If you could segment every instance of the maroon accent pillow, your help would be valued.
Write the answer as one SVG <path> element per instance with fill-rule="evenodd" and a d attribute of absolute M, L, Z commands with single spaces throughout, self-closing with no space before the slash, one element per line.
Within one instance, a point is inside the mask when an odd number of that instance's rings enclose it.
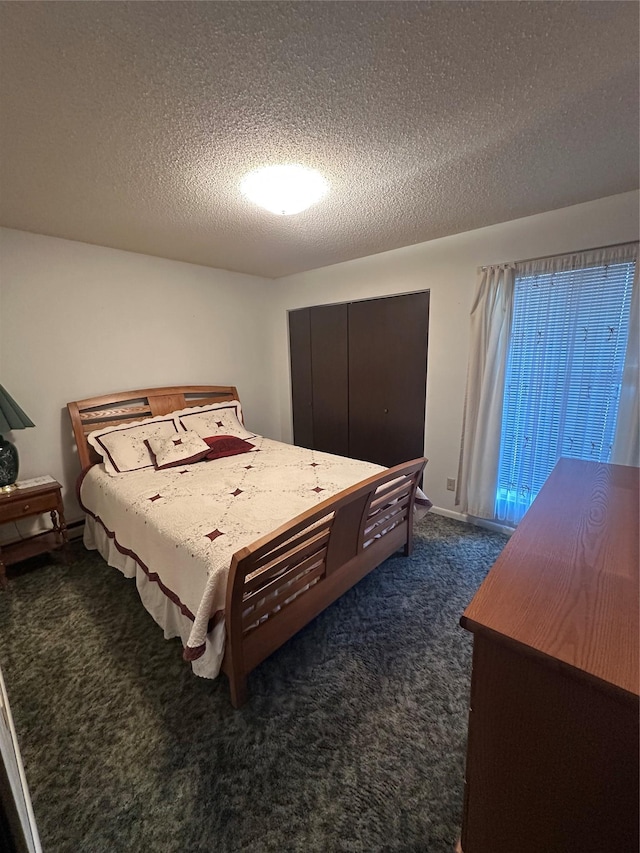
<path fill-rule="evenodd" d="M 205 458 L 209 460 L 245 453 L 253 449 L 254 445 L 244 440 L 232 435 L 220 435 L 216 436 L 206 437 L 203 440 L 208 444 L 211 449 Z"/>

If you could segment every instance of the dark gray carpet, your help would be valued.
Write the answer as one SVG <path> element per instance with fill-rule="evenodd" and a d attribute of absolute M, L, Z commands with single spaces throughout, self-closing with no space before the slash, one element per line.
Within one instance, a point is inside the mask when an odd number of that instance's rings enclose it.
<path fill-rule="evenodd" d="M 10 594 L 0 594 L 0 663 L 4 672 L 45 853 L 194 853 L 198 851 L 304 851 L 310 853 L 393 851 L 450 852 L 459 832 L 472 638 L 458 626 L 459 617 L 506 541 L 505 537 L 430 514 L 419 524 L 414 556 L 389 559 L 257 669 L 249 679 L 250 703 L 237 713 L 229 706 L 227 680 L 208 681 L 192 676 L 177 640 L 168 642 L 140 604 L 134 584 L 75 543 L 70 566 L 48 559 L 14 572 Z"/>

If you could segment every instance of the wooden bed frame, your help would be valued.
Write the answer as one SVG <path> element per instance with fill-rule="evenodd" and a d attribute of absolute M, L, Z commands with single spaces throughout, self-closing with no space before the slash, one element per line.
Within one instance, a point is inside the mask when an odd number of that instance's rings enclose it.
<path fill-rule="evenodd" d="M 247 676 L 254 668 L 375 567 L 402 547 L 405 555 L 411 554 L 413 534 L 413 512 L 416 489 L 427 459 L 419 458 L 377 474 L 339 493 L 300 515 L 261 539 L 237 551 L 232 558 L 226 594 L 226 645 L 222 669 L 228 676 L 233 707 L 239 708 L 247 699 Z M 186 407 L 239 399 L 234 386 L 175 386 L 118 393 L 67 403 L 82 469 L 101 460 L 88 443 L 87 436 L 92 430 L 169 413 Z"/>

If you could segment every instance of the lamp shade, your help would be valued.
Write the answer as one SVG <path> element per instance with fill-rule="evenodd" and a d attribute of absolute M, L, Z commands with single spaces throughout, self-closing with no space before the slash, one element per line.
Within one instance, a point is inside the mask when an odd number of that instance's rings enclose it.
<path fill-rule="evenodd" d="M 16 430 L 36 426 L 22 409 L 18 405 L 2 385 L 0 385 L 0 434 L 10 430 Z"/>
<path fill-rule="evenodd" d="M 19 466 L 19 458 L 17 448 L 9 441 L 2 436 L 5 431 L 22 429 L 35 426 L 31 420 L 12 398 L 4 387 L 0 385 L 0 492 L 5 492 L 15 488 Z"/>

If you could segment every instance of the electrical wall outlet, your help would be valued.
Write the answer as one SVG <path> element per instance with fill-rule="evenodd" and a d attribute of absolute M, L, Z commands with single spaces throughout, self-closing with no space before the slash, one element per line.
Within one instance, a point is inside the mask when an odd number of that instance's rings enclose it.
<path fill-rule="evenodd" d="M 455 478 L 447 478 L 446 485 L 447 490 L 451 491 L 455 491 L 456 486 L 456 482 Z"/>

